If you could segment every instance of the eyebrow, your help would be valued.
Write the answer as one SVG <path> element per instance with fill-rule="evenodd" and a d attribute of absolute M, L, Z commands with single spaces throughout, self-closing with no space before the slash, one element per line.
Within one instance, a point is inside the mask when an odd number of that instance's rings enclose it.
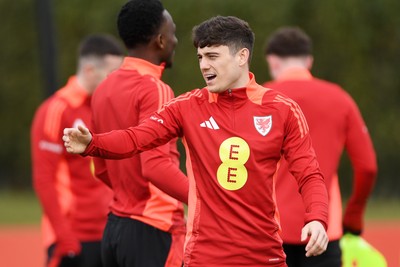
<path fill-rule="evenodd" d="M 207 52 L 200 54 L 201 53 L 197 53 L 197 56 L 209 56 L 218 55 L 221 53 L 217 52 Z"/>

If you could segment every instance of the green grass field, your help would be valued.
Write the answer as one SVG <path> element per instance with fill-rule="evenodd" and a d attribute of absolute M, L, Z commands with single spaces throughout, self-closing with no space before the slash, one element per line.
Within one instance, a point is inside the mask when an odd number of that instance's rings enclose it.
<path fill-rule="evenodd" d="M 33 192 L 29 191 L 29 192 L 0 191 L 0 225 L 14 225 L 33 224 L 37 224 L 40 222 L 41 210 L 38 200 Z M 377 220 L 381 221 L 385 220 L 389 221 L 394 220 L 400 220 L 400 200 L 396 199 L 385 200 L 381 199 L 373 199 L 369 201 L 366 216 L 366 220 L 374 221 Z"/>
<path fill-rule="evenodd" d="M 0 225 L 11 225 L 32 224 L 36 224 L 40 223 L 41 209 L 37 198 L 35 194 L 31 192 L 0 191 Z"/>

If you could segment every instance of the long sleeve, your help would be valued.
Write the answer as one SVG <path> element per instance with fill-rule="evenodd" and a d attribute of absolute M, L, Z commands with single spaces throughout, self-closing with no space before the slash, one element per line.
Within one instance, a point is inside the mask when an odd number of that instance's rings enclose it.
<path fill-rule="evenodd" d="M 285 138 L 283 150 L 285 158 L 288 162 L 290 171 L 296 179 L 299 187 L 299 191 L 303 199 L 306 214 L 305 215 L 305 223 L 315 220 L 322 222 L 327 229 L 328 215 L 328 195 L 325 183 L 317 161 L 315 153 L 312 147 L 311 139 L 305 118 L 300 108 L 295 102 L 290 102 L 291 110 L 288 115 L 287 134 Z"/>
<path fill-rule="evenodd" d="M 182 172 L 177 164 L 171 159 L 169 149 L 171 145 L 167 144 L 142 153 L 141 152 L 141 157 L 142 169 L 143 175 L 157 187 L 162 190 L 166 193 L 184 203 L 188 204 L 188 191 L 189 185 L 188 179 Z"/>
<path fill-rule="evenodd" d="M 368 198 L 372 191 L 375 183 L 377 172 L 377 166 L 376 157 L 372 142 L 366 126 L 358 109 L 352 100 L 351 109 L 347 118 L 349 127 L 346 136 L 346 150 L 350 158 L 353 169 L 353 189 L 344 214 L 343 223 L 345 230 L 349 230 L 357 233 L 361 233 L 363 229 L 363 218 Z"/>
<path fill-rule="evenodd" d="M 36 114 L 32 125 L 31 136 L 33 175 L 33 185 L 36 193 L 39 199 L 44 213 L 49 220 L 53 229 L 57 239 L 66 238 L 73 235 L 69 225 L 62 212 L 63 209 L 57 189 L 56 178 L 58 166 L 62 163 L 63 155 L 63 146 L 59 136 L 61 136 L 61 126 L 60 122 L 64 105 L 58 102 L 53 102 L 52 106 L 42 106 Z M 56 113 L 52 108 L 58 109 Z M 63 201 L 69 201 L 65 197 Z"/>
<path fill-rule="evenodd" d="M 169 130 L 160 122 L 164 120 L 156 113 L 137 127 L 131 127 L 125 130 L 115 130 L 107 133 L 99 134 L 93 134 L 93 138 L 83 155 L 85 156 L 89 155 L 109 159 L 119 159 L 128 158 L 138 153 L 152 149 L 144 154 L 143 159 L 144 175 L 155 185 L 161 190 L 187 204 L 188 192 L 188 180 L 184 174 L 180 171 L 179 166 L 173 162 L 168 154 L 170 146 L 168 143 L 171 139 L 177 137 L 177 133 Z M 161 147 L 157 146 L 164 145 Z"/>
<path fill-rule="evenodd" d="M 176 153 L 176 138 L 166 144 L 141 153 L 140 156 L 142 175 L 147 178 L 150 182 L 163 191 L 173 197 L 184 203 L 188 204 L 188 193 L 189 187 L 187 178 L 179 167 L 179 162 Z M 141 100 L 138 102 L 140 107 L 138 110 L 139 114 L 139 121 L 143 121 L 150 117 L 152 113 L 160 108 L 164 103 L 163 99 L 168 100 L 168 98 L 172 97 L 172 90 L 167 86 L 160 86 L 159 82 L 158 98 L 151 91 L 145 90 L 141 90 L 139 93 Z"/>

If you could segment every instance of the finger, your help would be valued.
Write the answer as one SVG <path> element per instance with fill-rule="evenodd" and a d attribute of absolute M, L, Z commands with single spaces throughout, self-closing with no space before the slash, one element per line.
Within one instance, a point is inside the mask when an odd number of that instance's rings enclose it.
<path fill-rule="evenodd" d="M 68 142 L 69 140 L 69 136 L 64 134 L 62 137 L 62 139 L 64 142 Z"/>
<path fill-rule="evenodd" d="M 307 257 L 312 256 L 315 252 L 316 248 L 317 250 L 316 240 L 314 236 L 311 236 L 307 244 L 305 249 L 306 251 L 306 255 Z"/>
<path fill-rule="evenodd" d="M 70 153 L 74 152 L 72 151 L 74 150 L 70 147 L 66 146 L 66 151 Z"/>
<path fill-rule="evenodd" d="M 315 256 L 319 255 L 325 251 L 328 243 L 328 239 L 325 233 L 318 231 L 310 238 L 310 242 L 311 240 L 315 241 L 313 243 L 309 242 L 306 247 L 307 252 L 306 255 L 307 257 L 311 256 Z"/>
<path fill-rule="evenodd" d="M 72 128 L 64 128 L 63 133 L 65 135 L 67 135 L 71 133 L 74 129 Z"/>
<path fill-rule="evenodd" d="M 84 135 L 85 135 L 89 134 L 89 130 L 85 127 L 82 125 L 78 125 L 78 130 Z"/>
<path fill-rule="evenodd" d="M 308 238 L 309 234 L 309 229 L 308 227 L 304 227 L 301 232 L 301 241 L 304 241 Z"/>

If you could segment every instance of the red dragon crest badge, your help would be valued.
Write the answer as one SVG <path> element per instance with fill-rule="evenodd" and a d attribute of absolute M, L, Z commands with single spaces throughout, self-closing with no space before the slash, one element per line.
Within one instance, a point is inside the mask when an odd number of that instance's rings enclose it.
<path fill-rule="evenodd" d="M 261 117 L 255 116 L 253 117 L 254 121 L 254 125 L 256 129 L 261 135 L 266 136 L 270 131 L 272 127 L 272 116 L 270 115 L 271 116 L 267 116 Z"/>

